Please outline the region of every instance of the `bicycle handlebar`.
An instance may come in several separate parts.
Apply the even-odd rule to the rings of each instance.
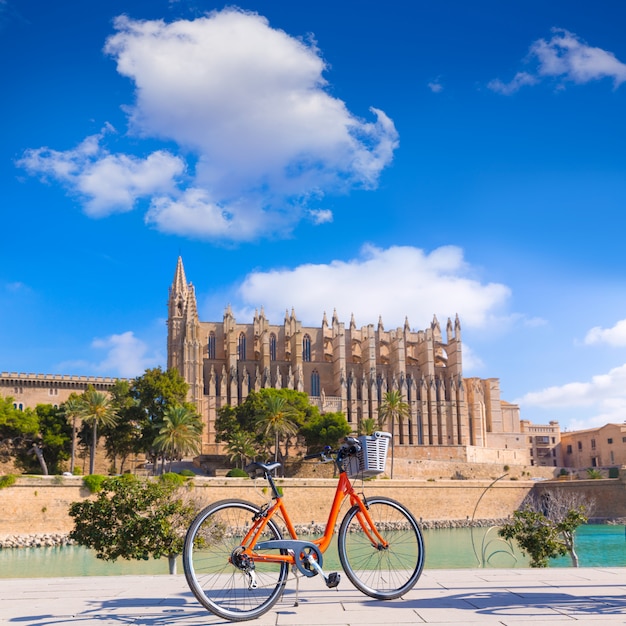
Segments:
[[[333,460],[328,458],[331,455],[337,455],[338,460],[345,457],[355,455],[362,449],[359,440],[353,437],[346,437],[343,444],[336,450],[334,450],[329,446],[325,446],[324,450],[316,453],[306,455],[302,458],[308,460],[316,458],[320,458],[328,460]]]

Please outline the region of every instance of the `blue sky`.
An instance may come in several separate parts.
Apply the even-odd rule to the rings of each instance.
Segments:
[[[131,376],[165,363],[166,299],[179,254],[196,289],[201,320],[220,320],[228,303],[243,323],[262,305],[271,322],[279,323],[292,307],[305,324],[319,325],[324,311],[361,326],[382,320],[387,329],[408,323],[417,330],[459,314],[463,328],[465,375],[500,378],[503,399],[521,404],[522,417],[538,424],[557,419],[564,430],[626,420],[626,303],[624,245],[626,174],[626,5],[616,1],[491,2],[249,1],[234,6],[206,1],[0,0],[2,233],[0,249],[0,371]]]

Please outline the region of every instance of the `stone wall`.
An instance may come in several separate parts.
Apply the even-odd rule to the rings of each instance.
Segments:
[[[364,483],[365,493],[383,495],[396,499],[409,507],[418,519],[429,520],[464,520],[473,518],[475,506],[480,501],[475,517],[484,519],[505,518],[517,508],[533,485],[531,481],[500,481],[487,490],[491,481],[468,481],[464,480],[426,481],[385,480],[381,478]],[[34,478],[19,478],[13,486],[0,491],[0,535],[70,532],[73,523],[67,512],[70,503],[91,497],[80,477],[38,477]],[[283,488],[289,512],[294,523],[326,523],[337,480],[320,478],[304,479],[278,479],[278,484]],[[230,478],[195,478],[195,495],[203,505],[226,498],[240,498],[262,504],[268,497],[265,481]]]
[[[402,502],[423,522],[507,519],[531,490],[562,489],[581,490],[596,501],[593,517],[609,519],[626,518],[626,484],[619,479],[541,482],[503,479],[497,482],[476,480],[386,480],[380,478],[363,483],[366,495],[384,495]],[[92,497],[82,485],[82,477],[40,477],[36,478],[19,478],[13,486],[0,491],[0,536],[39,533],[66,533],[72,529],[72,521],[67,512],[70,503]],[[289,513],[294,524],[326,523],[336,483],[333,479],[307,478],[303,479],[278,479],[277,483],[283,488]],[[268,498],[265,481],[233,478],[195,478],[195,496],[204,505],[221,499],[240,498],[261,504]],[[347,508],[346,503],[340,517]]]

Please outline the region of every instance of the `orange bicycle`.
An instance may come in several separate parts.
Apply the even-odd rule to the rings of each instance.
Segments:
[[[348,497],[350,505],[337,532],[337,549],[342,568],[355,587],[368,596],[382,600],[398,598],[414,587],[422,572],[425,555],[422,533],[415,518],[407,508],[395,500],[381,496],[366,496],[355,491],[351,479],[370,477],[383,472],[390,434],[380,432],[370,436],[347,439],[336,451],[326,447],[324,452],[304,457],[336,462],[339,478],[323,537],[309,541],[298,537],[272,475],[281,463],[252,463],[245,470],[253,476],[262,475],[269,483],[272,500],[261,506],[242,500],[224,500],[213,503],[200,512],[188,529],[183,552],[184,571],[191,590],[202,605],[217,616],[232,621],[253,619],[269,611],[284,591],[290,567],[304,577],[322,576],[328,588],[337,587],[340,577],[337,572],[327,573],[323,571],[323,555],[331,543],[342,503]]]

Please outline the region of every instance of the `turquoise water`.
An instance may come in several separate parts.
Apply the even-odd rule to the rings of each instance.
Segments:
[[[92,551],[79,546],[68,546],[56,548],[8,549],[0,550],[0,578],[63,577],[77,576],[128,575],[132,574],[143,575],[168,574],[168,560],[128,561],[120,560],[114,563],[98,560]],[[513,550],[498,537],[495,529],[478,528],[474,529],[449,529],[425,530],[426,560],[425,567],[431,569],[455,569],[483,567],[498,567],[505,568],[528,567],[528,561],[515,546]],[[626,567],[626,528],[622,526],[588,525],[577,529],[576,542],[581,567],[609,566]],[[324,568],[328,571],[341,571],[336,552],[336,548],[333,544],[324,555]],[[571,567],[569,556],[551,560],[550,567]],[[182,573],[182,563],[178,558],[178,571]]]

